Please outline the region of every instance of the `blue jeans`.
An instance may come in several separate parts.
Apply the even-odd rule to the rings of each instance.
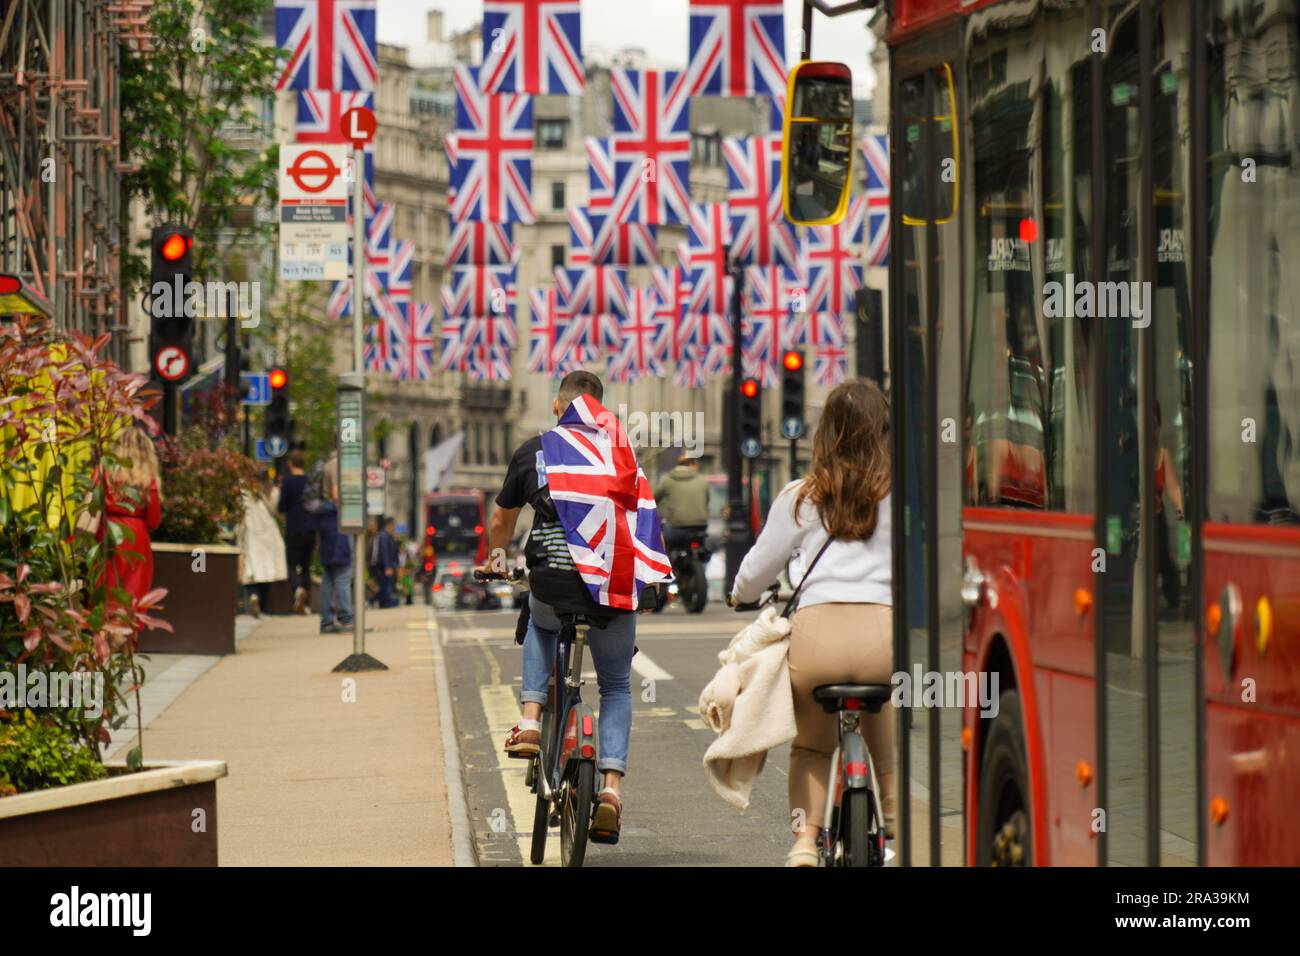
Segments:
[[[353,576],[351,564],[322,566],[323,574],[320,586],[320,620],[322,629],[336,621],[340,626],[350,626],[353,619],[352,596],[352,582]]]
[[[635,641],[636,613],[615,615],[606,629],[589,629],[586,647],[595,666],[600,694],[598,770],[626,773],[632,717],[631,666]],[[544,704],[547,699],[547,684],[554,666],[560,623],[552,607],[530,596],[530,620],[523,647],[523,702]]]

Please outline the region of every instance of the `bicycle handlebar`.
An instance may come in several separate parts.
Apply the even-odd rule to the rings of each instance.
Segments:
[[[518,568],[513,568],[509,574],[503,574],[499,572],[474,569],[472,573],[475,580],[481,582],[497,580],[513,583],[523,580],[524,576],[523,570]]]
[[[779,583],[774,583],[766,589],[764,594],[758,601],[741,603],[733,606],[733,610],[737,612],[750,612],[758,610],[769,604],[775,603],[778,597],[780,588]]]

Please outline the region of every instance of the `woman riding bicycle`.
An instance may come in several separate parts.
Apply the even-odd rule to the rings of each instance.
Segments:
[[[822,820],[831,761],[837,742],[836,715],[826,713],[812,695],[816,686],[837,683],[889,683],[893,672],[891,571],[889,405],[879,387],[864,380],[852,380],[837,387],[829,394],[814,436],[811,468],[807,477],[787,484],[772,504],[766,525],[737,573],[729,604],[755,602],[790,560],[792,584],[798,581],[814,556],[825,549],[800,594],[798,611],[793,618],[788,657],[797,731],[790,753],[789,798],[793,819],[805,821],[786,860],[789,866],[817,866],[819,827],[812,822]],[[894,714],[888,704],[877,714],[863,714],[863,731],[878,773],[886,832],[893,835],[896,796]]]

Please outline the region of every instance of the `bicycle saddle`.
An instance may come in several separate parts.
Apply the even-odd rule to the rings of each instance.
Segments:
[[[813,692],[814,699],[821,702],[826,713],[834,713],[840,710],[849,710],[864,709],[871,713],[879,713],[882,707],[891,697],[893,690],[892,685],[882,684],[829,684],[816,687]],[[857,702],[855,707],[847,704],[851,701]]]
[[[596,629],[606,628],[614,616],[624,612],[601,605],[595,602],[581,577],[573,570],[540,567],[530,571],[529,578],[530,591],[540,602],[548,604],[560,619],[573,618],[575,624],[584,623]]]

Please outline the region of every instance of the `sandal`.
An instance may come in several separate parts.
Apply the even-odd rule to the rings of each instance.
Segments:
[[[589,838],[592,842],[611,845],[618,843],[620,833],[622,804],[618,794],[612,789],[607,787],[600,791],[589,832]]]
[[[788,867],[818,867],[820,863],[820,854],[817,849],[804,846],[796,845],[788,852],[785,864]]]
[[[514,758],[526,759],[536,756],[540,753],[540,745],[541,735],[539,730],[531,729],[521,729],[517,723],[508,733],[505,743],[505,750],[508,756]]]

